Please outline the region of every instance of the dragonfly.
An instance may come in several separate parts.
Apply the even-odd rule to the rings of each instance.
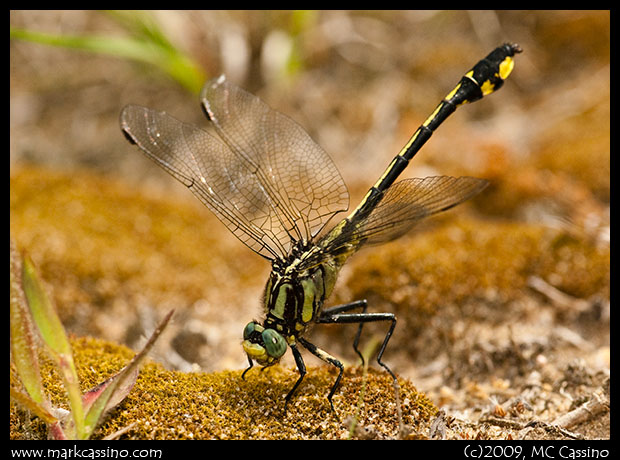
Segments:
[[[390,325],[376,357],[377,363],[387,371],[397,386],[397,376],[383,361],[383,356],[398,321],[393,313],[368,312],[366,299],[324,308],[344,263],[362,247],[388,242],[405,234],[424,218],[451,208],[481,192],[489,182],[479,178],[442,176],[396,180],[433,133],[459,106],[476,101],[500,88],[514,68],[514,55],[523,51],[518,44],[505,43],[494,50],[467,72],[416,131],[370,189],[356,208],[327,232],[326,226],[335,215],[349,209],[349,194],[343,178],[328,154],[296,122],[221,76],[206,82],[200,94],[201,106],[208,122],[203,128],[185,123],[163,112],[130,104],[121,111],[120,124],[125,137],[193,193],[247,247],[270,262],[272,269],[263,294],[264,320],[250,321],[244,328],[242,345],[250,364],[241,375],[243,379],[256,362],[264,368],[278,363],[290,348],[300,375],[285,397],[285,409],[307,372],[300,348],[304,349],[339,370],[327,397],[333,412],[332,399],[343,377],[344,367],[340,360],[310,342],[304,335],[311,324],[359,324],[352,347],[364,363],[358,347],[363,325],[372,322],[384,322]]]

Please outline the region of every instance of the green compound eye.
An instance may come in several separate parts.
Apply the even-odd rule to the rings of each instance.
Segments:
[[[277,332],[272,329],[267,329],[262,332],[262,336],[264,343],[265,348],[269,356],[277,359],[281,357],[285,353],[287,346],[285,339]]]
[[[253,321],[246,325],[243,332],[243,336],[244,340],[249,340],[251,335],[255,331],[261,332],[263,331],[263,327],[259,324]]]

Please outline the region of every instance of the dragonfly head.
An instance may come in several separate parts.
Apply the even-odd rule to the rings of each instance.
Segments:
[[[253,321],[246,325],[243,334],[243,347],[249,358],[256,361],[261,365],[265,366],[275,364],[285,354],[287,347],[287,343],[283,336],[274,329],[265,328],[257,322]]]

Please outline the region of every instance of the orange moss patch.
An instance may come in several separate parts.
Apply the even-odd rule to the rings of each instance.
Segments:
[[[61,173],[48,170],[25,168],[13,174],[10,181],[10,219],[11,233],[18,245],[30,254],[43,278],[47,283],[64,322],[80,334],[103,335],[105,331],[99,330],[94,315],[104,313],[120,316],[142,304],[182,308],[206,297],[214,286],[226,286],[232,282],[237,286],[246,283],[267,268],[263,261],[254,255],[235,239],[228,236],[227,231],[206,209],[159,196],[155,199],[145,197],[139,190],[84,172]],[[195,199],[188,192],[187,202]],[[112,336],[120,339],[122,332]]]
[[[348,437],[348,425],[343,421],[355,412],[363,377],[360,369],[347,369],[340,388],[334,396],[334,406],[341,420],[331,413],[326,397],[337,373],[328,367],[309,368],[306,378],[284,413],[284,397],[297,378],[297,372],[277,366],[261,372],[257,370],[248,373],[245,380],[241,380],[241,371],[227,371],[210,374],[172,372],[151,361],[142,367],[137,383],[127,399],[109,415],[107,419],[95,433],[94,439],[103,437],[134,423],[134,427],[121,437],[132,439],[340,439]],[[122,367],[129,359],[131,353],[127,348],[88,338],[73,340],[74,351],[80,380],[84,389],[101,381]],[[366,385],[364,405],[357,423],[362,426],[373,426],[378,433],[387,436],[396,436],[398,428],[391,378],[385,373],[370,370]],[[403,422],[420,430],[428,428],[428,420],[438,409],[408,381],[400,380]],[[41,438],[46,435],[42,424],[25,423],[26,417],[11,405],[11,439]],[[48,362],[43,370],[46,388],[52,392],[55,402],[63,398],[62,389],[57,385],[58,377],[48,370]]]
[[[334,302],[365,298],[369,299],[370,311],[394,311],[403,323],[399,323],[391,347],[411,348],[421,344],[412,339],[428,328],[433,318],[438,316],[447,328],[457,318],[477,319],[498,323],[510,320],[516,311],[508,306],[530,292],[527,279],[531,276],[540,277],[567,294],[580,298],[587,298],[596,294],[608,299],[610,286],[610,248],[597,246],[586,238],[579,238],[565,232],[530,224],[492,222],[468,220],[436,228],[412,238],[406,238],[380,248],[367,249],[355,257],[345,290],[340,290]]]

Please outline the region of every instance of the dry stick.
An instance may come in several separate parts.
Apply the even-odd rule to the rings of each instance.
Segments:
[[[350,417],[350,423],[348,437],[350,440],[356,432],[359,419],[364,401],[368,372],[368,363],[371,357],[379,346],[379,341],[375,340],[371,340],[362,353],[364,357],[362,381],[362,387],[359,393],[358,401],[355,413],[353,417]],[[361,437],[366,436],[363,432]]]
[[[530,428],[539,426],[549,430],[555,430],[568,437],[576,439],[584,439],[584,437],[580,434],[569,431],[568,428],[575,426],[609,410],[609,401],[598,393],[594,393],[588,401],[572,411],[557,418],[553,422],[549,423],[541,421],[531,421],[524,426],[523,430]],[[496,420],[484,420],[490,423],[494,423],[500,425]]]
[[[522,432],[525,430],[529,430],[536,427],[541,427],[548,431],[558,432],[568,437],[575,439],[584,439],[582,435],[572,432],[559,426],[542,421],[533,420],[528,422],[515,420],[505,419],[494,416],[490,416],[480,420],[480,422],[515,430],[520,432],[519,439],[523,439],[527,432]]]
[[[406,437],[409,434],[409,430],[405,428],[403,421],[401,404],[400,397],[400,387],[396,378],[393,382],[393,386],[395,394],[395,401],[396,407],[399,426],[399,437],[402,438]]]
[[[564,428],[569,428],[586,421],[604,412],[609,411],[609,401],[604,397],[595,392],[589,400],[577,408],[555,419],[551,424]]]
[[[565,312],[573,312],[580,313],[586,311],[591,308],[592,302],[587,300],[573,297],[561,291],[541,278],[536,276],[530,276],[527,281],[529,287],[537,291],[547,297],[555,305]]]

